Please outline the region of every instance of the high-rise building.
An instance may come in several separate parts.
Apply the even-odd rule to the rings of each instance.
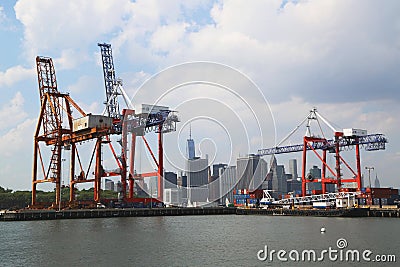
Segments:
[[[218,177],[219,177],[221,167],[223,169],[225,169],[227,166],[227,164],[221,163],[217,164],[214,164],[212,169],[213,169],[212,175]]]
[[[287,194],[287,177],[285,171],[285,169],[283,165],[278,165],[276,159],[274,155],[272,155],[270,163],[270,172],[269,174],[271,182],[272,187],[271,189],[273,190],[271,195],[275,198],[282,198],[282,195]]]
[[[262,184],[266,177],[268,171],[267,167],[267,163],[258,155],[252,154],[247,155],[249,156],[243,157],[239,157],[237,160],[237,167],[236,169],[238,182],[237,189],[245,189],[254,190],[259,188]]]
[[[187,139],[187,147],[188,159],[192,160],[195,159],[195,146],[193,138],[192,140],[191,131],[191,127],[190,125],[189,139]]]
[[[287,180],[287,191],[288,193],[291,192],[295,195],[301,195],[302,185],[301,181],[291,178],[293,177],[292,174],[286,174]]]
[[[380,182],[376,173],[376,177],[374,182],[375,188],[380,188]]]
[[[318,179],[321,178],[321,169],[317,166],[314,165],[310,170],[309,173],[310,173],[312,178],[314,179]]]
[[[218,180],[219,184],[219,202],[224,205],[227,198],[231,204],[234,200],[233,195],[233,191],[237,182],[237,175],[236,166],[230,166],[223,169],[219,169],[219,176]]]
[[[219,199],[219,180],[220,178],[221,177],[212,175],[212,176],[209,177],[209,182],[208,186],[209,192],[209,200],[212,202]]]
[[[208,185],[209,171],[208,163],[208,159],[195,158],[187,160],[187,198],[189,203],[198,202],[206,202],[209,197]]]
[[[177,188],[177,174],[173,172],[164,172],[164,187],[165,189],[170,188]]]
[[[220,181],[221,177],[220,176],[224,171],[227,166],[227,164],[220,163],[218,164],[214,164],[212,167],[212,175],[209,175],[209,185],[208,183],[209,191],[209,200],[212,201],[218,200],[220,197]]]
[[[292,174],[292,179],[298,179],[297,164],[297,160],[295,159],[290,159],[289,162],[289,173]]]
[[[206,159],[196,158],[191,160],[191,159],[187,160],[187,181],[188,187],[196,187],[209,184],[208,183],[208,159]]]

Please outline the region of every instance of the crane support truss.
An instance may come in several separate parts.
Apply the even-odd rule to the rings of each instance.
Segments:
[[[127,152],[127,146],[128,134],[131,133],[131,141],[129,170],[128,174],[129,182],[129,198],[133,198],[133,194],[134,180],[141,180],[145,177],[157,176],[157,180],[158,190],[157,199],[163,202],[163,184],[162,180],[164,175],[163,160],[163,146],[162,142],[164,133],[168,133],[176,130],[176,123],[180,121],[175,112],[170,110],[165,110],[155,113],[147,113],[135,114],[134,110],[124,109],[123,111],[122,132],[122,154],[124,159],[126,160]],[[136,137],[141,136],[147,149],[152,157],[154,162],[157,167],[157,172],[136,174],[134,170],[135,149],[136,145]],[[156,157],[145,137],[145,133],[154,132],[158,134],[158,154],[157,152],[158,160]],[[123,192],[122,192],[124,199],[126,196],[126,180],[122,182],[123,188]],[[124,164],[125,168],[123,172],[127,172],[127,164]]]
[[[103,69],[106,93],[106,103],[105,101],[106,106],[107,116],[114,118],[119,118],[120,114],[119,109],[118,99],[117,98],[119,94],[118,89],[119,84],[121,81],[116,79],[114,66],[112,52],[111,44],[104,44],[106,43],[100,44],[98,44],[101,50]]]
[[[388,142],[386,137],[382,134],[372,134],[364,136],[358,137],[358,140],[354,138],[343,138],[339,140],[339,147],[346,147],[353,146],[358,144],[363,147],[368,151],[383,150],[385,149],[385,144]],[[276,154],[280,154],[297,152],[301,152],[304,148],[304,144],[296,144],[298,145],[283,146],[264,149],[258,150],[258,155],[262,156]],[[313,143],[312,148],[307,146],[306,150],[319,150],[317,149],[328,150],[335,149],[335,140],[327,140],[324,142],[317,142]]]
[[[334,201],[337,199],[341,198],[341,199],[345,198],[350,199],[348,198],[353,198],[353,199],[360,193],[356,192],[338,192],[334,193],[329,193],[316,195],[312,195],[301,197],[294,197],[278,200],[271,202],[274,204],[280,204],[284,205],[297,204],[308,203],[317,202],[321,202]]]
[[[32,180],[32,205],[36,205],[36,188],[38,183],[51,182],[56,183],[56,194],[55,203],[57,206],[60,202],[61,179],[61,156],[63,144],[63,138],[66,134],[70,134],[72,127],[72,118],[68,116],[68,123],[63,129],[63,113],[65,109],[67,113],[70,113],[70,105],[68,95],[59,93],[57,86],[55,71],[53,63],[51,58],[37,56],[36,60],[41,108],[39,118],[34,137],[34,156]],[[44,143],[52,146],[50,153],[50,158],[46,169],[40,147],[40,143]],[[40,179],[38,172],[38,164],[40,160],[42,172],[42,176]]]

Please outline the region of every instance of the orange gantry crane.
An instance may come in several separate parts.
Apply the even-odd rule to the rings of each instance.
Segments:
[[[75,184],[82,182],[95,182],[94,198],[97,202],[100,197],[100,180],[102,175],[101,156],[101,146],[104,137],[119,133],[116,129],[112,127],[112,121],[107,117],[99,115],[87,115],[68,94],[59,92],[53,62],[51,58],[38,56],[36,60],[41,107],[37,125],[34,137],[34,150],[32,184],[32,207],[36,206],[36,192],[37,184],[49,182],[55,183],[56,187],[55,205],[59,207],[61,200],[62,150],[71,150],[70,167],[70,201],[73,201],[75,196],[74,189]],[[93,179],[88,179],[88,173],[84,170],[78,153],[77,144],[92,139],[96,139],[96,144],[95,149],[96,153],[95,173]],[[72,108],[76,109],[82,118],[74,120],[72,116]],[[81,170],[78,175],[75,175],[75,169],[77,159]]]
[[[62,154],[63,150],[70,150],[69,186],[70,190],[70,202],[75,201],[75,185],[82,183],[94,183],[94,201],[99,202],[101,198],[101,177],[120,176],[122,185],[122,197],[125,201],[133,198],[134,179],[140,180],[144,177],[154,176],[158,177],[158,200],[163,201],[163,154],[162,135],[176,130],[176,124],[179,120],[174,112],[165,107],[150,105],[144,105],[147,111],[138,114],[132,109],[132,105],[128,102],[120,80],[115,79],[115,74],[112,56],[111,45],[107,44],[98,44],[101,48],[106,92],[106,105],[105,114],[101,115],[86,114],[68,94],[59,92],[52,58],[38,56],[36,60],[41,108],[34,137],[34,152],[32,182],[32,207],[39,206],[36,197],[37,185],[41,183],[54,183],[56,188],[55,207],[60,207],[61,201]],[[137,174],[134,169],[135,148],[137,136],[141,136],[144,141],[158,168],[157,172]],[[77,148],[82,142],[91,140],[96,141],[88,167],[84,168]],[[108,144],[117,164],[118,168],[114,171],[106,171],[102,165],[102,144]],[[158,161],[155,157],[144,135],[152,130],[158,134]],[[122,135],[121,142],[121,155],[118,156],[111,142],[110,135]],[[120,113],[117,99],[118,95],[123,95],[129,107]],[[128,148],[128,137],[131,133],[130,157],[127,156]],[[72,115],[73,108],[81,117],[74,119]],[[94,177],[89,175],[94,160]],[[129,197],[127,197],[127,178],[129,182]],[[78,167],[79,171],[74,170]]]

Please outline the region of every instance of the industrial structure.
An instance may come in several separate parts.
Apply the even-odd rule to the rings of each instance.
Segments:
[[[55,201],[52,205],[61,206],[61,200],[62,150],[70,151],[69,181],[70,193],[70,204],[75,201],[74,189],[76,184],[83,183],[94,183],[94,202],[98,203],[101,199],[101,181],[103,177],[120,176],[122,187],[122,201],[129,202],[134,202],[134,180],[140,180],[145,177],[156,176],[158,183],[158,200],[162,202],[163,186],[163,134],[176,130],[176,124],[179,120],[175,112],[167,107],[143,104],[139,113],[135,111],[132,104],[124,90],[120,79],[116,79],[111,47],[111,44],[98,44],[101,50],[106,96],[104,115],[86,114],[79,106],[67,93],[61,93],[58,89],[54,66],[51,58],[37,56],[36,60],[41,108],[34,137],[34,153],[32,183],[32,207],[38,206],[36,195],[37,184],[48,182],[55,183],[56,190]],[[134,168],[136,137],[141,137],[150,153],[157,167],[157,172],[137,174]],[[79,152],[81,142],[95,140],[95,144],[88,166],[84,168]],[[105,170],[102,165],[102,149],[107,143],[115,159],[117,168],[112,171]],[[144,135],[150,132],[156,132],[158,136],[158,160],[155,156]],[[118,156],[111,140],[111,135],[120,136],[121,152]],[[128,107],[120,112],[118,99],[121,95]],[[74,119],[72,110],[75,109],[80,117]],[[93,163],[94,167],[93,177],[89,175]],[[129,196],[127,192],[127,181],[129,181]],[[128,138],[129,134],[131,140],[129,145]],[[75,171],[78,166],[79,172]]]
[[[275,147],[259,150],[257,154],[261,156],[297,152],[302,152],[302,172],[301,176],[302,186],[302,197],[306,196],[306,187],[307,183],[318,182],[322,183],[322,194],[326,194],[326,185],[331,184],[336,185],[339,192],[342,191],[343,183],[356,183],[356,191],[360,192],[362,186],[360,152],[360,147],[364,147],[366,151],[384,150],[388,139],[382,134],[367,134],[367,130],[351,129],[336,130],[314,107],[304,120]],[[321,178],[317,179],[309,173],[306,173],[307,155],[307,151],[312,151],[316,156],[322,165],[322,173]],[[306,134],[303,138],[303,144],[283,146],[280,145],[296,132],[306,121]],[[342,157],[341,153],[344,147],[355,147],[355,162],[356,166],[351,167],[349,163]],[[333,139],[327,139],[322,131],[321,122],[325,123],[333,132]],[[316,122],[321,132],[317,135],[311,132],[311,122]],[[327,159],[327,153],[334,154],[335,166],[329,166]],[[342,170],[345,168],[350,171],[353,177],[343,177]],[[327,171],[334,177],[328,178]],[[317,151],[322,149],[322,155]]]

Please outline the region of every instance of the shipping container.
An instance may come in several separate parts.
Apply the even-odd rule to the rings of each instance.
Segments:
[[[347,129],[343,129],[343,135],[347,137],[362,136],[366,136],[367,134],[367,130],[360,129],[348,128]]]
[[[108,117],[100,115],[95,115],[89,114],[87,116],[73,120],[73,132],[76,132],[84,130],[88,130],[94,128],[102,129],[107,128],[111,128],[113,124],[113,118]]]
[[[149,114],[156,114],[162,111],[170,110],[169,109],[169,107],[163,106],[152,105],[146,104],[142,104],[141,109],[140,107],[137,113],[140,114],[140,113]]]

